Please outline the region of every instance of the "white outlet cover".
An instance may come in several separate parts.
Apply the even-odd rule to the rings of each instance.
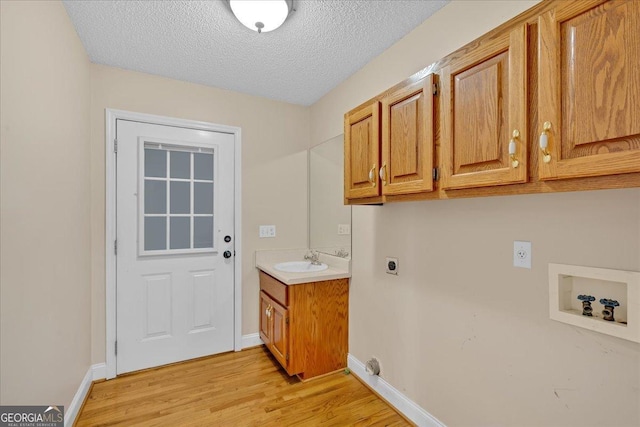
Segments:
[[[531,269],[532,247],[531,242],[525,241],[514,241],[513,258],[513,263],[514,267]]]

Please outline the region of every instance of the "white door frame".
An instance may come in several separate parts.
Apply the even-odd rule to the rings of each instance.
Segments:
[[[116,258],[114,245],[116,238],[116,163],[115,158],[116,120],[121,119],[159,125],[163,125],[233,134],[235,138],[234,145],[234,235],[235,243],[234,247],[236,252],[234,270],[234,350],[239,352],[242,348],[241,322],[242,296],[242,288],[241,207],[241,128],[204,122],[111,109],[105,109],[106,145],[105,156],[106,160],[105,231],[106,307],[106,379],[116,378],[116,356],[115,352],[116,330]]]

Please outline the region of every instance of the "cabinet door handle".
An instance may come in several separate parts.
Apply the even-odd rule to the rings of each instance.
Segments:
[[[383,185],[387,185],[386,176],[386,163],[385,161],[379,171],[379,176],[383,183]]]
[[[514,130],[512,134],[512,138],[509,143],[508,149],[511,162],[513,168],[517,168],[519,166],[519,162],[517,158],[516,159],[517,144],[517,140],[518,140],[520,136],[520,132],[516,129],[517,130]]]
[[[370,171],[369,172],[369,180],[372,185],[372,187],[375,187],[376,185],[375,174],[376,164],[373,164],[373,165]]]
[[[271,315],[271,309],[272,309],[271,305],[268,305],[268,306],[265,311],[265,315],[268,317],[272,316]]]
[[[543,155],[543,162],[548,164],[551,160],[551,155],[548,150],[548,135],[550,130],[552,126],[551,122],[547,121],[543,125],[543,130],[540,136],[539,141],[539,145]]]

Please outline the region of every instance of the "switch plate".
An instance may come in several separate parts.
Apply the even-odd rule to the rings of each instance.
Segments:
[[[262,238],[272,238],[276,236],[276,229],[275,225],[260,225],[259,228],[259,237]]]
[[[338,224],[338,235],[349,235],[350,233],[350,224]]]
[[[398,259],[393,257],[386,257],[386,272],[387,274],[398,275],[399,264],[398,263]]]
[[[531,257],[532,255],[531,242],[523,241],[514,241],[513,259],[513,263],[514,267],[524,268],[531,269]]]

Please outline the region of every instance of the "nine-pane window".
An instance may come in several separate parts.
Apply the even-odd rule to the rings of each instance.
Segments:
[[[153,143],[144,143],[143,175],[144,179],[143,186],[144,199],[142,205],[142,252],[146,254],[181,252],[201,252],[214,247],[214,179],[214,150],[210,148],[191,147]]]

